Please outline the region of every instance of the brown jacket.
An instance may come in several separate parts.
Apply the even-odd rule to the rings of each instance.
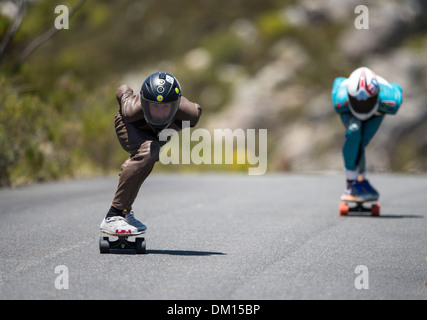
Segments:
[[[140,94],[134,94],[134,91],[128,85],[123,85],[117,89],[116,96],[120,106],[120,112],[124,120],[128,123],[134,124],[134,125],[143,130],[149,131],[151,130],[145,120],[141,105],[141,98]],[[201,107],[197,104],[190,101],[186,98],[182,96],[179,108],[170,127],[178,131],[182,129],[182,121],[189,121],[191,127],[195,127],[199,120],[202,112]]]
[[[122,166],[121,170],[119,184],[112,205],[116,209],[130,211],[142,184],[151,172],[155,164],[159,159],[160,148],[167,142],[159,140],[156,133],[150,128],[145,120],[141,104],[141,98],[139,93],[135,95],[132,89],[128,85],[123,85],[118,89],[116,94],[120,107],[119,111],[115,117],[115,128],[118,139],[124,150],[130,153],[131,155]],[[182,96],[179,108],[170,127],[178,131],[182,129],[182,121],[190,121],[190,126],[194,127],[198,122],[202,112],[199,105],[191,102]]]

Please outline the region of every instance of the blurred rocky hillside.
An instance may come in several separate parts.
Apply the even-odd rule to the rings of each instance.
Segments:
[[[18,65],[19,56],[35,38],[51,28],[56,17],[52,0],[35,0],[29,2],[22,24],[12,41],[0,66],[0,186],[117,171],[126,156],[115,139],[112,120],[117,108],[115,89],[124,82],[138,90],[146,75],[161,69],[172,73],[180,80],[185,96],[201,105],[205,111],[199,127],[214,128],[268,129],[269,171],[339,171],[343,169],[341,150],[344,139],[343,127],[331,104],[330,91],[335,77],[349,75],[353,69],[365,65],[391,82],[398,82],[404,90],[404,103],[397,116],[388,116],[368,149],[368,167],[374,171],[425,172],[427,168],[427,5],[425,0],[343,0],[241,0],[225,1],[201,0],[87,1],[70,20],[70,30],[62,30],[44,44],[24,63]],[[16,0],[0,0],[0,42],[6,37],[16,15]],[[369,8],[369,30],[356,30],[354,23],[358,15],[354,11],[359,4]],[[70,0],[63,3],[71,8],[80,1]]]
[[[349,76],[352,70],[362,65],[367,66],[390,81],[401,85],[404,93],[404,103],[397,116],[388,116],[368,149],[368,165],[370,170],[417,172],[427,170],[427,23],[427,3],[423,1],[363,1],[369,9],[369,30],[357,30],[354,25],[354,9],[361,1],[336,1],[332,0],[313,1],[301,0],[281,10],[282,18],[293,31],[274,42],[265,52],[271,59],[254,73],[234,84],[234,93],[226,108],[210,121],[212,127],[222,126],[252,128],[269,128],[270,149],[272,161],[271,170],[317,171],[342,169],[341,149],[344,139],[343,127],[331,104],[330,92],[333,80],[338,76]]]

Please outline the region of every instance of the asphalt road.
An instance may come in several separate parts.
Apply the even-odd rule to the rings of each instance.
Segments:
[[[308,175],[292,174],[255,177],[217,174],[167,175],[151,175],[144,185],[134,206],[135,215],[148,225],[147,255],[100,255],[98,246],[99,226],[110,204],[117,181],[117,177],[44,184],[10,190],[0,188],[0,299],[176,299],[180,300],[207,299],[220,300],[310,299],[427,299],[427,213],[426,206],[427,176],[393,175],[371,175],[371,181],[381,192],[382,217],[376,218],[361,215],[343,218],[338,215],[338,199],[343,190],[343,176],[335,174],[325,175]],[[364,266],[360,273],[356,273],[357,266]],[[362,288],[356,288],[356,283],[363,284]]]

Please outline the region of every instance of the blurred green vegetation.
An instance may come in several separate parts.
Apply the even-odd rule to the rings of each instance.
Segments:
[[[19,55],[36,38],[53,26],[56,16],[54,10],[57,4],[48,0],[42,0],[29,4],[21,26],[12,41],[0,66],[0,186],[11,186],[47,180],[117,172],[127,155],[120,147],[115,136],[113,125],[114,115],[118,111],[115,93],[125,73],[144,69],[153,70],[169,63],[175,71],[183,75],[180,79],[186,95],[196,101],[200,100],[205,88],[213,88],[214,102],[204,107],[204,115],[219,110],[229,98],[230,84],[218,79],[217,71],[224,62],[247,65],[248,71],[256,69],[262,54],[262,45],[247,43],[230,30],[231,24],[240,18],[256,21],[266,43],[286,32],[287,28],[279,19],[275,10],[283,7],[284,1],[272,0],[262,1],[248,0],[243,4],[238,1],[179,1],[167,0],[160,2],[152,0],[142,1],[127,0],[117,1],[93,0],[86,2],[70,21],[70,29],[61,31],[44,44],[23,65],[17,65]],[[206,70],[192,70],[183,63],[183,56],[193,48],[205,48],[213,59]],[[4,39],[12,23],[10,18],[0,15],[0,40]],[[71,9],[78,1],[64,1]],[[241,170],[242,166],[230,166],[229,170]],[[141,83],[147,74],[141,74]]]

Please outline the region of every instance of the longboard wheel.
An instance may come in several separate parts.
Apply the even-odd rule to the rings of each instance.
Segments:
[[[110,245],[109,240],[108,242],[108,237],[103,237],[101,236],[99,240],[100,252],[102,254],[109,253]]]
[[[146,254],[146,242],[145,238],[137,238],[135,239],[136,245],[136,252],[139,254]]]
[[[341,216],[347,216],[349,212],[349,205],[347,203],[343,202],[341,202],[339,206],[340,217]]]
[[[377,204],[372,205],[371,210],[372,216],[376,216],[376,217],[380,216],[380,205],[379,203]]]

